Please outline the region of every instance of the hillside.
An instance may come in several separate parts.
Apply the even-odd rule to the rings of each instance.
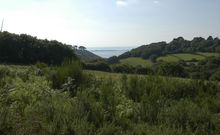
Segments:
[[[144,45],[127,52],[118,56],[118,59],[124,59],[130,57],[140,57],[144,59],[149,59],[154,60],[161,56],[166,56],[170,54],[184,53],[193,54],[196,52],[205,52],[220,53],[220,41],[218,38],[214,38],[214,40],[211,36],[206,39],[199,37],[194,38],[192,41],[185,40],[184,38],[180,37],[175,39],[169,43],[163,42],[153,43],[148,45]]]
[[[76,54],[81,60],[85,60],[90,61],[95,60],[102,59],[100,56],[96,55],[93,53],[87,50],[82,50],[76,49],[74,50]]]
[[[217,37],[213,39],[211,36],[206,39],[199,37],[195,38],[191,41],[186,40],[181,37],[175,39],[169,43],[163,42],[153,43],[148,45],[144,45],[127,52],[117,57],[117,56],[110,57],[107,61],[111,66],[113,71],[118,73],[122,72],[129,73],[152,74],[158,74],[164,76],[174,76],[179,77],[199,79],[210,80],[220,80],[220,41]]]
[[[130,58],[122,59],[121,58],[120,63],[123,63],[128,64],[134,66],[142,65],[140,66],[144,67],[147,67],[148,65],[148,67],[153,65],[153,62],[150,60],[148,60],[136,57],[128,57]]]
[[[167,62],[176,62],[183,61],[189,64],[191,63],[196,64],[198,63],[198,61],[204,60],[209,57],[216,57],[220,56],[220,53],[208,53],[202,52],[199,52],[191,54],[189,53],[182,53],[170,54],[165,56],[161,56],[156,58],[155,62],[151,62],[153,61],[150,59],[144,59],[140,57],[131,57],[123,59],[120,60],[120,63],[124,63],[128,64],[132,66],[136,66],[140,65],[144,67],[151,67],[154,63],[162,61]]]

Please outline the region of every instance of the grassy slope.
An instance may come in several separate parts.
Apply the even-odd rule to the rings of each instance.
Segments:
[[[145,60],[141,58],[131,57],[129,58],[120,60],[121,63],[124,63],[129,64],[133,66],[135,66],[140,65],[144,67],[149,66],[151,66],[153,63],[149,60]]]
[[[220,54],[219,53],[215,53],[201,52],[196,53],[198,54],[206,57],[215,56],[220,56]]]
[[[182,53],[175,54],[171,54],[166,56],[162,56],[157,58],[157,61],[162,60],[168,62],[176,62],[180,60],[188,61],[193,59],[200,60],[207,58],[205,57],[214,56],[220,56],[220,54],[218,53],[211,53],[197,52],[196,54]],[[141,65],[145,67],[148,66],[152,66],[153,63],[149,60],[145,60],[141,58],[137,58],[132,57],[125,59],[121,59],[120,61],[121,63],[125,63],[129,64],[133,66]],[[196,64],[196,62],[193,63]]]
[[[172,54],[175,56],[185,61],[191,60],[194,59],[200,60],[205,59],[205,57],[200,55],[192,54],[183,53],[181,54]]]
[[[161,60],[163,61],[172,62],[170,61],[175,62],[180,61],[178,60],[180,59],[172,55],[166,55],[168,56],[164,56],[157,58],[157,61]]]

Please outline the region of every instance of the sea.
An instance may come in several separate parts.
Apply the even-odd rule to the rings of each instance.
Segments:
[[[103,58],[108,58],[112,56],[118,56],[126,52],[131,50],[132,49],[136,47],[87,47],[87,50]]]

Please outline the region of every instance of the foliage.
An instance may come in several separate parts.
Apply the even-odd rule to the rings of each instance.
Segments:
[[[68,46],[57,41],[40,40],[35,37],[30,36],[25,34],[18,35],[9,33],[10,32],[0,32],[0,61],[1,63],[20,64],[34,64],[39,61],[42,62],[49,64],[53,64],[57,65],[61,64],[64,59],[67,58],[69,59],[76,58],[76,56],[73,50],[69,47]]]
[[[220,71],[218,71],[214,73],[210,78],[210,80],[216,81],[220,81]]]
[[[18,67],[4,66],[7,75],[1,80],[0,91],[0,134],[56,134],[77,134],[84,135],[105,134],[109,135],[116,134],[122,135],[126,134],[131,135],[135,134],[140,135],[145,134],[162,135],[184,135],[193,134],[197,135],[204,134],[214,135],[219,133],[218,129],[220,121],[217,114],[220,113],[220,107],[219,85],[213,82],[197,80],[167,78],[158,76],[126,75],[121,76],[113,78],[109,78],[111,73],[105,73],[104,77],[100,77],[96,70],[92,76],[89,72],[83,72],[79,61],[66,61],[59,67],[42,67],[48,69],[48,72],[39,76],[35,72],[39,69],[35,66],[23,67]],[[52,87],[55,80],[51,79],[47,80],[51,73],[55,77],[60,77],[55,82],[61,85],[55,89]],[[112,74],[113,77],[117,74]]]
[[[89,62],[84,62],[83,64],[83,68],[89,70],[96,70],[110,72],[111,70],[110,66],[104,61],[102,60],[97,60]]]
[[[119,62],[119,58],[118,60],[117,56],[113,56],[107,59],[108,64],[118,64]]]
[[[0,66],[0,80],[4,78],[8,75],[9,75],[10,71],[8,68],[9,67],[4,66]]]
[[[120,62],[123,63],[128,64],[132,66],[137,66],[141,65],[143,67],[149,67],[153,65],[151,64],[153,64],[151,60],[145,60],[141,58],[133,57],[132,57],[125,59],[121,59]]]
[[[193,78],[198,78],[207,80],[211,79],[209,80],[218,80],[218,73],[220,65],[220,57],[216,57],[212,56],[214,57],[209,57],[205,59],[198,62],[198,65],[194,66],[192,64],[190,68],[188,68],[188,72],[191,73],[192,78],[195,77]],[[193,76],[194,75],[196,76]]]
[[[134,73],[134,68],[131,66],[127,64],[114,64],[116,65],[112,65],[112,71],[118,73]]]
[[[144,45],[118,56],[119,59],[124,59],[130,57],[140,57],[146,59],[148,59],[154,57],[155,60],[155,56],[160,57],[158,56],[163,56],[171,54],[180,53],[185,53],[204,52],[219,52],[220,41],[218,38],[212,39],[214,38],[208,38],[206,41],[205,39],[200,37],[196,37],[191,41],[186,40],[182,37],[178,37],[169,43],[163,42],[153,43],[148,45]]]
[[[159,67],[159,74],[166,76],[182,77],[186,77],[187,76],[183,66],[178,63],[174,62],[166,62],[162,63]]]
[[[81,65],[79,61],[67,60],[66,61],[65,60],[59,68],[58,66],[54,74],[51,75],[48,79],[52,81],[52,87],[56,89],[61,89],[64,83],[66,83],[66,82],[71,80],[75,83],[71,84],[74,85],[74,88],[79,86],[82,82],[83,77],[81,76],[83,76],[82,69]],[[73,88],[72,92],[74,90]]]

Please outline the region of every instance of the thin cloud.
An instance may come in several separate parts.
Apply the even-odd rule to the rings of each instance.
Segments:
[[[116,5],[121,6],[125,6],[136,3],[138,1],[136,0],[117,0],[116,3]]]
[[[124,6],[128,5],[128,1],[123,1],[119,0],[121,1],[116,1],[116,5],[120,6]]]
[[[158,4],[160,2],[157,0],[152,1],[155,3],[153,4]]]

